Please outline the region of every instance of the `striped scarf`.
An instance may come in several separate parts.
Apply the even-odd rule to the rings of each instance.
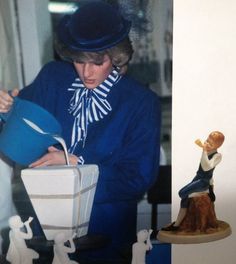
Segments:
[[[71,145],[69,149],[69,153],[73,153],[77,145],[80,141],[83,141],[83,146],[84,148],[87,135],[88,127],[89,123],[93,123],[94,121],[98,121],[104,118],[112,109],[110,104],[106,98],[112,86],[120,80],[120,76],[117,70],[113,69],[109,76],[97,87],[93,89],[87,89],[78,77],[67,90],[74,92],[74,93],[70,101],[70,105],[68,110],[70,114],[74,115],[74,122],[72,130]]]

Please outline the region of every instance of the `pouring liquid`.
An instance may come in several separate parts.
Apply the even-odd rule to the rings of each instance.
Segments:
[[[69,166],[70,164],[69,159],[68,152],[64,139],[58,136],[55,136],[54,134],[53,138],[55,139],[62,145],[64,152],[66,160],[66,164]]]
[[[68,152],[64,139],[60,137],[57,135],[50,135],[62,145],[66,160],[66,164],[69,166],[70,165],[69,160]],[[38,132],[42,134],[49,135],[51,134],[46,132],[45,132],[39,127],[34,123],[31,121],[27,119],[23,118],[24,122],[25,122],[32,128]]]

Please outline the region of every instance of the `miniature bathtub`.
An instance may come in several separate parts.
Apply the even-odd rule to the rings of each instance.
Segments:
[[[28,168],[21,171],[21,176],[27,192],[47,240],[53,240],[56,234],[63,231],[68,237],[72,237],[76,231],[78,238],[87,234],[90,217],[99,173],[97,165],[81,165],[79,166],[52,166],[37,168]]]

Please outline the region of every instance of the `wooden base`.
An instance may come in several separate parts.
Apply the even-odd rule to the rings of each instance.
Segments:
[[[161,241],[161,242],[177,244],[192,244],[205,243],[214,241],[222,239],[228,236],[232,233],[230,225],[226,222],[217,220],[218,227],[217,228],[213,228],[206,230],[206,232],[199,232],[173,231],[159,231],[157,235],[157,240]]]

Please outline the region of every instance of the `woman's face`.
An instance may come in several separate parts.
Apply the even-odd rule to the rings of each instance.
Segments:
[[[86,88],[90,89],[94,89],[95,88],[99,85],[107,78],[111,71],[113,67],[112,68],[112,63],[110,58],[108,55],[104,55],[103,59],[102,61],[98,63],[92,60],[77,61],[73,62],[76,70],[80,78],[84,84]]]

